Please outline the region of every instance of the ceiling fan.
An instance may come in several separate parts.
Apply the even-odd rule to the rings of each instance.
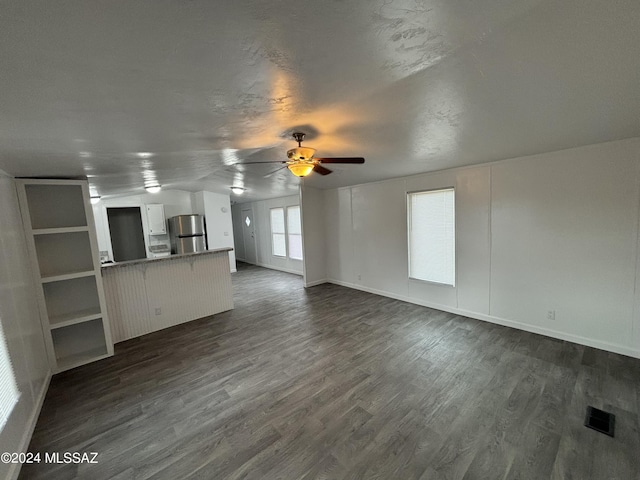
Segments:
[[[298,142],[298,146],[287,151],[288,160],[284,161],[266,161],[246,162],[238,163],[242,165],[253,164],[276,163],[286,164],[279,169],[264,176],[267,177],[287,167],[295,176],[302,177],[309,175],[312,171],[322,175],[327,175],[333,172],[320,164],[361,164],[365,163],[365,159],[361,157],[343,157],[321,158],[314,157],[315,149],[308,147],[302,147],[301,143],[305,137],[305,133],[299,132],[294,132],[291,136]]]

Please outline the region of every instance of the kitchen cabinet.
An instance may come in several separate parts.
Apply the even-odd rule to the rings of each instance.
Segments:
[[[38,304],[50,363],[54,373],[66,370],[113,355],[113,348],[103,289],[96,235],[87,182],[82,180],[18,179],[16,183],[27,244],[36,286]]]
[[[149,235],[163,235],[167,234],[167,230],[163,204],[147,204],[146,206],[147,216]]]

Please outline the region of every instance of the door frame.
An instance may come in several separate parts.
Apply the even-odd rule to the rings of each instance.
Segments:
[[[110,261],[114,261],[113,250],[111,240],[111,235],[108,218],[107,209],[110,208],[136,208],[140,209],[144,240],[146,257],[150,259],[148,222],[146,216],[146,209],[141,208],[144,206],[137,204],[133,204],[125,202],[106,205],[101,205],[103,220],[103,224],[107,237],[107,248]]]

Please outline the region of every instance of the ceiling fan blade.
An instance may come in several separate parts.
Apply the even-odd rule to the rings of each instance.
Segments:
[[[267,178],[270,177],[280,171],[287,168],[287,166],[283,166],[269,173],[264,175],[263,178]]]
[[[323,165],[316,164],[313,169],[313,171],[321,175],[327,175],[333,172],[330,170],[322,166]]]
[[[365,163],[365,159],[361,157],[334,157],[330,158],[314,158],[321,163],[350,164],[361,164]]]
[[[237,162],[232,165],[240,165],[259,164],[280,163],[283,164],[288,163],[285,161],[254,161],[250,162]]]

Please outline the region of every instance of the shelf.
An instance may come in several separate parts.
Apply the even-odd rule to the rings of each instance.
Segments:
[[[33,235],[40,235],[59,234],[81,232],[88,232],[88,226],[79,226],[77,227],[68,227],[48,228],[38,229],[32,230]]]
[[[26,184],[25,188],[32,229],[43,229],[69,227],[87,226],[87,218],[82,186],[78,184],[63,185],[57,184]]]
[[[97,284],[95,275],[57,281],[42,284],[50,328],[56,328],[100,317],[100,303]]]
[[[45,335],[48,359],[52,372],[57,373],[111,356],[113,351],[108,318],[105,310],[96,235],[89,198],[88,183],[83,180],[37,179],[17,179],[18,197],[34,278],[39,279],[37,294],[38,307],[41,312],[42,331]]]
[[[92,320],[98,319],[102,317],[99,307],[95,307],[73,312],[49,317],[50,327],[52,329],[60,328]]]
[[[63,371],[78,367],[95,361],[110,357],[111,355],[107,353],[106,347],[102,348],[97,348],[86,352],[73,355],[58,359],[58,371]]]
[[[44,278],[73,273],[81,271],[94,270],[94,262],[90,238],[90,232],[86,230],[77,232],[65,233],[54,233],[46,235],[37,235],[33,237],[35,245],[40,274]]]
[[[72,272],[59,275],[55,275],[41,278],[42,283],[46,283],[55,282],[85,277],[91,276],[95,276],[95,270],[84,270],[82,271]]]
[[[53,345],[57,362],[58,370],[64,370],[89,362],[108,354],[108,350],[102,320],[100,317],[95,319],[69,325],[59,327],[51,330]]]

